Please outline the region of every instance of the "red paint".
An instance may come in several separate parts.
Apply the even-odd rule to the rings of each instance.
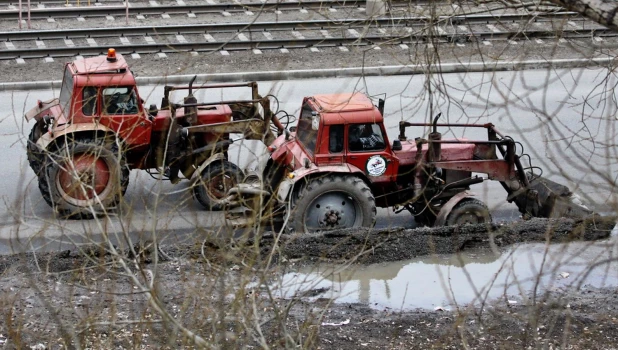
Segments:
[[[453,144],[445,143],[441,145],[441,161],[469,160],[473,158],[475,146],[474,144],[468,144],[464,143],[460,144]],[[416,163],[417,149],[415,141],[401,141],[402,146],[402,150],[398,151],[394,151],[394,153],[399,159],[401,165],[412,165]],[[425,157],[428,149],[428,144],[423,144],[422,147],[423,157]],[[465,143],[466,139],[457,139]]]
[[[105,190],[108,185],[110,178],[109,170],[104,159],[98,158],[91,154],[78,154],[60,170],[59,178],[60,186],[66,195],[74,199],[81,200],[86,200],[91,199]]]

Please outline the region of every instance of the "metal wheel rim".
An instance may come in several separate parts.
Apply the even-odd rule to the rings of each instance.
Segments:
[[[455,225],[472,224],[477,224],[484,223],[486,218],[478,213],[470,211],[466,211],[468,212],[462,213],[457,219],[454,223]]]
[[[359,226],[363,219],[363,215],[360,206],[354,198],[345,192],[333,191],[319,195],[311,202],[304,216],[304,221],[305,229],[310,232],[315,231],[326,230],[340,228],[347,228]]]
[[[104,198],[112,191],[112,175],[109,165],[105,159],[91,154],[84,153],[75,155],[72,159],[62,164],[56,176],[56,186],[60,195],[64,200],[73,205],[85,207],[93,204],[97,197]]]
[[[229,190],[236,185],[236,181],[234,177],[226,173],[223,173],[210,178],[209,178],[207,183],[204,184],[205,189],[208,196],[215,200],[220,200],[226,197]]]

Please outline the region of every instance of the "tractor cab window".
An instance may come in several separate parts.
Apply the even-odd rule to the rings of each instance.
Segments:
[[[348,130],[349,150],[353,152],[356,151],[376,151],[385,149],[385,143],[380,126],[377,124],[365,123],[367,124],[358,124],[350,125]]]
[[[63,80],[59,96],[59,104],[62,111],[65,116],[69,116],[71,109],[71,99],[73,90],[73,86],[74,82],[72,73],[67,64],[65,71]]]
[[[339,153],[343,151],[344,141],[344,125],[331,125],[329,132],[329,153]]]
[[[97,100],[97,87],[85,87],[82,92],[82,113],[87,116],[91,116],[96,114]]]
[[[105,88],[102,93],[103,99],[104,113],[110,115],[115,115],[138,114],[138,106],[135,91],[130,87],[116,87],[114,88]]]
[[[317,131],[319,127],[319,115],[314,115],[313,111],[309,105],[304,105],[302,109],[298,124],[297,131],[297,137],[301,143],[305,146],[306,150],[314,154],[317,140]]]

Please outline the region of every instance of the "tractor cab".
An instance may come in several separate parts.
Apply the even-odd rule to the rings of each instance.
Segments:
[[[97,124],[104,128],[117,132],[126,143],[133,146],[145,145],[150,142],[150,132],[151,124],[144,111],[133,74],[129,69],[126,60],[110,48],[107,55],[75,60],[66,65],[58,103],[62,112],[58,124],[70,123],[74,125],[81,124]]]
[[[381,112],[366,95],[359,93],[317,95],[305,98],[299,119],[296,136],[298,143],[306,155],[317,168],[323,167],[342,166],[353,173],[363,173],[372,183],[391,182],[396,175],[398,160],[393,155],[383,123],[383,117]],[[298,155],[299,164],[304,165],[303,155]]]
[[[117,135],[132,153],[139,154],[149,147],[151,136],[152,123],[146,114],[136,85],[136,81],[124,58],[113,49],[109,49],[107,55],[75,60],[65,65],[59,97],[46,101],[38,101],[37,105],[25,114],[27,122],[33,119],[37,122],[31,138],[37,142],[31,145],[31,152],[35,152],[37,148],[44,149],[69,135],[92,138],[96,135]],[[132,155],[128,155],[129,162],[133,163]],[[140,159],[139,155],[134,159]]]

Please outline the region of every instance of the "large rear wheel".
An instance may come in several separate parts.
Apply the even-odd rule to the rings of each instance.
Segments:
[[[32,128],[30,133],[28,137],[26,149],[27,153],[27,157],[30,166],[37,176],[40,174],[41,167],[44,160],[44,153],[42,149],[36,143],[45,131],[45,123],[42,121],[37,121]]]
[[[207,209],[211,211],[220,211],[226,208],[225,198],[226,198],[230,189],[238,185],[244,177],[242,170],[232,163],[225,160],[216,161],[207,166],[202,172],[200,179],[194,188],[194,194],[197,200]]]
[[[365,182],[356,177],[337,175],[326,175],[312,179],[305,185],[298,189],[294,199],[287,225],[288,232],[296,232],[305,233],[344,228],[361,227],[374,227],[376,219],[376,209],[375,200],[370,189]]]
[[[128,185],[129,179],[129,170],[126,166],[116,144],[112,142],[105,142],[102,138],[94,139],[87,139],[73,140],[60,146],[54,151],[48,153],[39,177],[39,188],[47,203],[63,217],[68,218],[88,218],[106,213],[110,209],[115,208]]]

